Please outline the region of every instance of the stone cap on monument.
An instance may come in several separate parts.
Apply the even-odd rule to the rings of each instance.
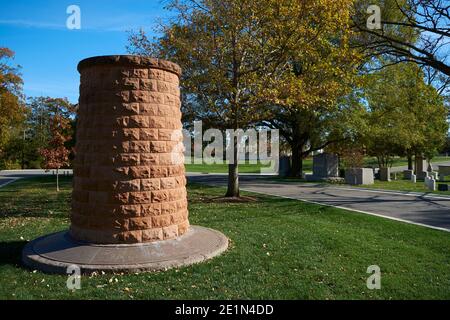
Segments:
[[[105,65],[106,66],[110,65],[119,66],[129,67],[150,68],[154,68],[159,69],[177,74],[180,78],[182,72],[181,67],[177,64],[170,61],[165,60],[157,58],[135,55],[107,55],[103,56],[96,56],[87,58],[82,60],[78,63],[77,69],[80,73],[84,69],[93,66]]]

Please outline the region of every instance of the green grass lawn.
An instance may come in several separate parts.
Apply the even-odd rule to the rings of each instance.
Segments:
[[[228,173],[228,164],[208,164],[202,163],[204,164],[185,164],[186,172],[210,173]],[[260,163],[255,164],[245,163],[239,163],[239,173],[260,173],[261,168],[266,167],[268,168],[270,166],[260,164]]]
[[[45,234],[67,228],[71,185],[70,177],[62,177],[62,191],[57,194],[54,190],[54,177],[45,177],[18,181],[0,189],[0,299],[249,299],[423,299],[450,299],[450,234],[444,232],[353,212],[281,198],[254,195],[258,201],[246,203],[217,203],[213,198],[224,194],[224,189],[197,185],[189,185],[189,206],[191,223],[214,228],[221,231],[231,239],[230,248],[226,253],[205,263],[159,273],[83,276],[81,290],[71,291],[66,288],[66,277],[62,275],[49,275],[31,271],[21,267],[20,254],[26,241]],[[371,265],[379,265],[381,269],[381,290],[368,290],[366,286],[367,268]]]
[[[228,164],[205,164],[207,163],[199,164],[195,164],[185,164],[186,172],[209,173],[228,173]],[[239,163],[239,173],[260,173],[261,168],[269,168],[271,165],[262,165],[261,163],[253,164],[248,163],[248,161],[243,161]],[[306,159],[303,163],[305,171],[312,171],[312,159]]]
[[[366,185],[356,186],[358,187],[372,189],[390,190],[395,191],[411,192],[428,193],[446,195],[450,196],[450,191],[430,191],[425,185],[423,181],[417,181],[415,184],[408,180],[394,180],[389,182],[383,181],[375,180],[373,185]],[[450,182],[447,181],[444,183],[449,184]],[[439,182],[436,183],[439,184]]]

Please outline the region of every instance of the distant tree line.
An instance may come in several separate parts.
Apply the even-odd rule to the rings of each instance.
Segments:
[[[73,157],[74,136],[76,121],[76,105],[71,104],[66,98],[34,97],[25,98],[22,92],[23,81],[20,72],[20,67],[12,65],[14,54],[10,49],[0,47],[0,169],[33,169],[37,168],[56,169],[70,166],[70,161]]]

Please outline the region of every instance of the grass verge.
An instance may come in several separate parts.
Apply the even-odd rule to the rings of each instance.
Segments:
[[[82,278],[80,290],[71,291],[66,288],[67,276],[43,274],[22,268],[20,261],[21,251],[27,240],[67,228],[71,185],[70,178],[62,177],[62,191],[55,193],[53,176],[18,181],[0,189],[0,299],[7,299],[374,299],[450,299],[450,237],[448,233],[348,211],[286,199],[251,194],[257,201],[245,203],[218,203],[210,200],[224,194],[223,188],[190,185],[188,189],[190,217],[191,223],[218,229],[231,239],[231,247],[226,253],[205,263],[164,272],[120,275],[105,274]],[[381,290],[368,290],[366,286],[367,269],[371,264],[381,267]]]

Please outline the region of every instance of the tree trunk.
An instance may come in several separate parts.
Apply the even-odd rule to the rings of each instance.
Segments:
[[[25,129],[23,132],[23,139],[21,151],[21,168],[22,170],[25,169],[24,158],[26,157],[24,156],[25,150]]]
[[[21,168],[22,170],[25,169],[24,156],[24,151],[22,148],[21,157]]]
[[[56,172],[56,189],[58,193],[60,191],[59,186],[59,170],[57,167]]]
[[[298,164],[298,175],[296,176],[303,178],[303,154],[301,154],[299,155]]]
[[[408,166],[408,170],[413,170],[413,165],[412,156],[410,155],[407,156]]]
[[[303,146],[294,139],[293,145],[291,146],[292,156],[292,164],[290,176],[293,177],[302,177],[303,171],[303,151],[302,153]]]
[[[237,137],[233,137],[233,163],[230,163],[228,167],[228,184],[227,191],[225,196],[228,197],[238,197],[240,196],[239,191],[239,184],[238,163],[238,150],[237,145],[238,147]]]
[[[238,167],[237,163],[233,164],[229,164],[228,177],[228,186],[227,191],[225,196],[228,197],[238,197],[240,196],[239,191],[239,182]]]

